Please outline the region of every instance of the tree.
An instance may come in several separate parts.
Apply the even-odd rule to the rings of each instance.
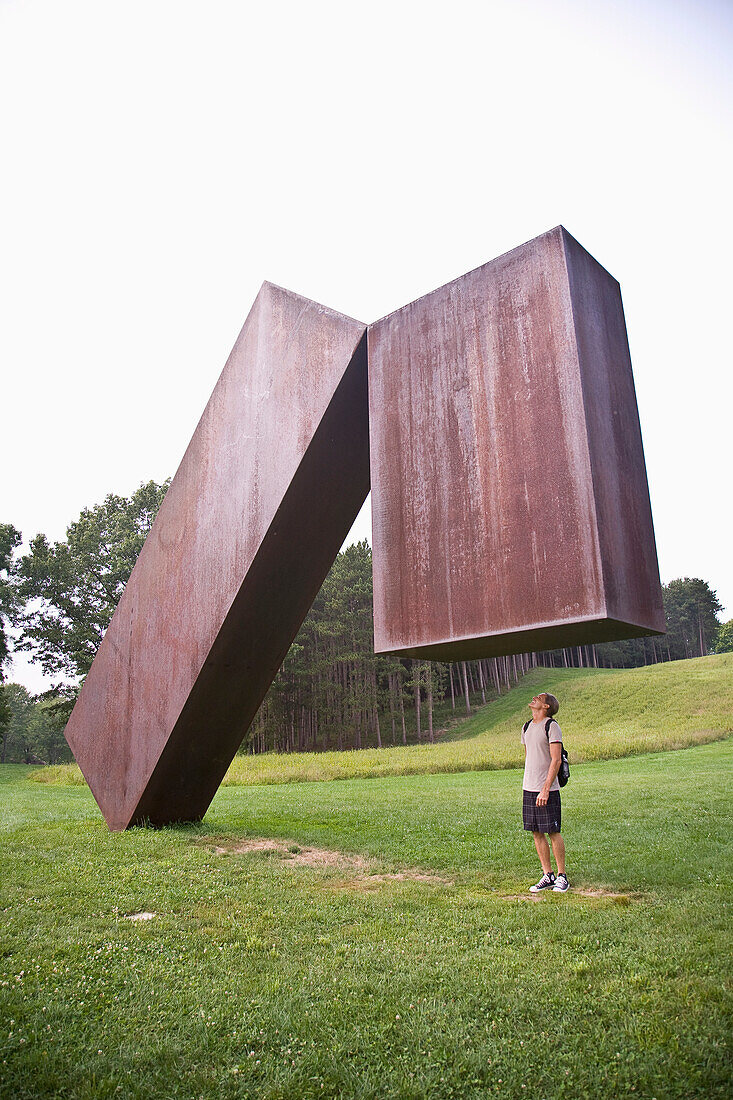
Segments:
[[[720,625],[714,641],[714,653],[720,653],[729,652],[733,651],[733,618]]]
[[[32,755],[46,764],[55,764],[72,760],[73,756],[64,736],[64,728],[68,719],[62,708],[58,708],[53,699],[41,697],[35,701],[29,729],[29,744]]]
[[[38,534],[30,543],[30,552],[20,559],[17,568],[16,597],[26,608],[18,620],[23,632],[16,648],[30,651],[46,673],[80,677],[88,671],[167,489],[168,481],[161,486],[151,481],[142,485],[128,499],[110,493],[102,504],[84,510],[77,521],[67,528],[66,540],[51,545],[44,534]]]
[[[51,764],[72,760],[72,754],[65,741],[63,734],[66,716],[57,712],[53,700],[44,698],[36,699],[21,684],[11,683],[0,687],[0,705],[4,702],[8,712],[8,719],[5,729],[0,729],[2,740],[0,759],[2,763],[10,762],[31,764],[36,763],[47,763]]]
[[[10,649],[8,635],[6,631],[7,623],[12,621],[13,615],[16,605],[15,589],[12,581],[13,573],[12,553],[21,543],[21,534],[14,526],[7,524],[0,524],[0,683],[4,680],[3,669],[10,656]]]
[[[723,609],[716,594],[707,583],[699,578],[684,578],[675,579],[662,588],[667,627],[666,647],[671,660],[705,655],[719,628],[717,613]]]
[[[11,719],[11,712],[5,685],[0,682],[0,762],[5,763],[8,731]]]
[[[4,732],[0,762],[27,762],[32,753],[31,742],[31,722],[34,710],[33,696],[20,684],[11,683],[4,685],[2,691],[10,716]]]

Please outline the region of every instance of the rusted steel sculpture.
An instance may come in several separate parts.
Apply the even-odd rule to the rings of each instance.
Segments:
[[[79,696],[65,734],[107,822],[115,830],[146,821],[158,824],[202,818],[369,490],[371,454],[376,649],[451,660],[662,632],[664,621],[640,432],[618,284],[560,227],[384,318],[368,330],[369,394],[367,394],[367,326],[265,282],[187,449]]]
[[[374,591],[375,650],[447,660],[528,651],[664,632],[664,619],[644,458],[619,284],[560,226],[371,325],[368,332]]]
[[[366,346],[365,325],[266,282],[260,291],[167,494],[94,661],[66,729],[67,739],[109,826],[116,830],[146,820],[159,824],[202,817],[369,491]]]

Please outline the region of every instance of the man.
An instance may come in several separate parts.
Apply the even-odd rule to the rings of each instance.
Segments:
[[[565,872],[565,847],[561,832],[561,810],[560,791],[557,776],[561,764],[562,736],[561,730],[554,718],[559,709],[559,702],[553,694],[541,693],[533,698],[529,706],[533,717],[523,730],[521,740],[525,748],[525,767],[523,783],[523,818],[524,830],[532,832],[543,873],[539,881],[529,889],[534,893],[549,889],[563,893],[570,887]],[[557,877],[552,870],[549,844],[545,834],[549,834],[557,869]],[[546,731],[548,718],[553,720]]]

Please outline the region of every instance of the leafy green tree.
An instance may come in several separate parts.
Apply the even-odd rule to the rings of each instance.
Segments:
[[[168,484],[159,485],[152,481],[142,485],[128,499],[110,493],[101,504],[84,510],[77,521],[68,526],[65,540],[51,544],[44,534],[38,534],[30,543],[30,552],[20,559],[17,568],[16,597],[26,608],[18,620],[23,632],[16,648],[29,651],[47,674],[80,677],[86,675],[165,494]]]
[[[13,570],[13,552],[21,543],[21,533],[13,526],[9,524],[0,524],[0,684],[4,678],[3,669],[10,656],[10,648],[6,625],[12,620],[16,604],[15,588],[12,582]]]
[[[37,699],[21,684],[9,683],[0,688],[0,696],[8,710],[8,721],[2,733],[2,746],[1,757],[2,763],[47,763],[52,764],[72,760],[72,754],[62,734],[66,718],[55,710],[53,700],[43,698]]]
[[[64,736],[64,728],[68,717],[61,708],[56,707],[53,699],[41,697],[35,701],[29,729],[29,742],[32,755],[48,764],[55,764],[72,760],[73,756]]]
[[[11,717],[11,713],[5,685],[0,682],[0,762],[5,762],[7,735]]]
[[[4,733],[0,759],[2,763],[13,762],[30,762],[30,758],[33,754],[31,730],[31,724],[34,712],[34,698],[24,686],[14,683],[4,684],[2,691],[8,709],[9,717]]]
[[[733,618],[720,625],[714,643],[714,653],[720,653],[729,652],[733,651]]]

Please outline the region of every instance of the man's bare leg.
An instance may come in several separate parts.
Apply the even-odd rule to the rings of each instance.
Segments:
[[[543,872],[549,874],[552,870],[550,856],[550,848],[545,834],[540,832],[533,832],[533,836],[536,848],[540,861]]]
[[[565,848],[564,841],[560,833],[557,832],[549,834],[555,860],[557,867],[558,874],[565,874]]]

